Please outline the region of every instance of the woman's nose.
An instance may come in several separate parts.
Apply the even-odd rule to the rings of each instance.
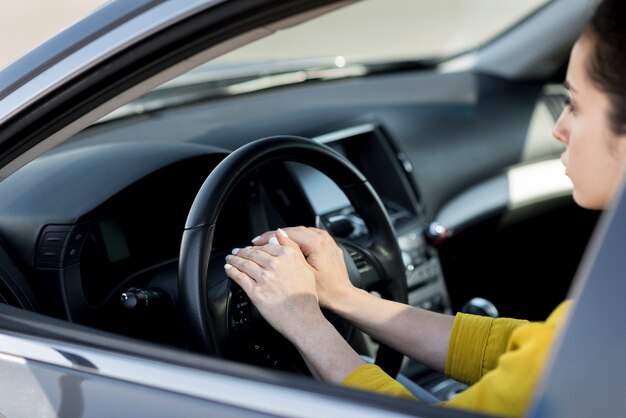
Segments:
[[[555,124],[553,128],[552,135],[553,133],[554,138],[568,146],[569,134],[569,129],[567,128],[566,117],[567,119],[566,110],[564,110]]]

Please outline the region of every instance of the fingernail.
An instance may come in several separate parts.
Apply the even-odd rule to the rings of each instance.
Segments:
[[[232,266],[231,265],[227,263],[228,264],[224,264],[224,268],[225,270],[229,270]]]
[[[253,243],[257,241],[261,238],[260,234],[259,236],[257,236],[250,241],[253,242]]]
[[[276,237],[274,236],[272,236],[269,240],[268,242],[275,245],[280,245]]]
[[[233,257],[233,255],[227,255],[225,258],[226,261],[230,261]]]
[[[240,250],[240,248],[235,248],[230,252],[234,255],[236,255]]]
[[[285,231],[280,228],[277,229],[278,233],[279,233],[284,237],[288,237],[288,235]]]

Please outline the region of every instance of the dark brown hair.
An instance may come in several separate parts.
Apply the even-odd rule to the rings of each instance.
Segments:
[[[611,130],[618,135],[626,133],[626,0],[602,0],[598,6],[583,36],[590,36],[593,41],[593,47],[590,60],[587,65],[587,72],[596,87],[608,94],[610,105],[608,117]]]

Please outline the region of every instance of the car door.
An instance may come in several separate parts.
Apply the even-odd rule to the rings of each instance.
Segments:
[[[428,251],[429,264],[407,263],[407,271],[416,277],[409,300],[418,307],[435,301],[417,272],[436,271],[437,292],[443,289],[447,301],[437,308],[454,313],[475,295],[491,300],[503,315],[541,319],[565,294],[598,215],[574,207],[565,184],[550,185],[545,192],[520,196],[518,187],[552,171],[560,150],[545,131],[558,114],[562,91],[558,88],[570,45],[584,21],[587,10],[559,1],[540,4],[501,36],[452,56],[354,67],[354,75],[333,79],[333,72],[309,71],[312,83],[274,85],[268,90],[244,90],[247,94],[196,99],[195,107],[173,107],[150,113],[157,86],[203,62],[250,41],[345,5],[330,1],[173,1],[112,2],[86,21],[64,33],[3,72],[0,111],[0,175],[6,178],[40,155],[69,139],[66,150],[83,141],[96,141],[108,123],[120,143],[145,129],[155,136],[177,133],[176,141],[217,147],[226,153],[256,138],[278,134],[308,136],[350,151],[384,197],[400,199],[409,209],[409,220],[396,226],[402,240],[416,236]],[[192,355],[177,363],[181,351],[168,351],[130,342],[121,344],[116,336],[105,334],[96,346],[89,331],[68,323],[51,322],[48,330],[37,315],[23,317],[9,308],[3,321],[5,365],[19,364],[19,373],[44,377],[44,398],[52,399],[47,411],[91,412],[102,403],[139,397],[155,403],[158,415],[191,405],[190,414],[212,412],[287,416],[409,414],[425,416],[465,415],[382,398],[329,387],[225,362],[203,361]],[[538,25],[530,18],[541,11],[554,18],[568,10],[551,48],[533,50],[558,56],[549,66],[542,56],[518,57],[520,48],[554,26]],[[129,112],[149,120],[141,124],[118,116]],[[110,412],[136,413],[120,401]],[[18,254],[22,240],[11,240],[12,252]],[[393,178],[407,189],[387,188]],[[380,166],[394,170],[396,177],[388,177]],[[537,62],[548,65],[543,72],[531,66]],[[364,138],[377,146],[361,148]],[[138,378],[160,372],[159,379]],[[181,379],[180,388],[167,379]],[[295,400],[267,402],[281,397]],[[335,60],[335,70],[346,64]],[[508,288],[529,289],[525,294]],[[269,397],[252,396],[254,390]],[[571,225],[577,226],[573,239]]]

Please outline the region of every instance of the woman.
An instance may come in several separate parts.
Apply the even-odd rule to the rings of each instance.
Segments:
[[[505,318],[495,319],[462,314],[452,317],[377,298],[351,285],[341,251],[327,233],[313,228],[296,227],[266,233],[254,240],[255,246],[233,251],[225,266],[227,274],[243,288],[268,322],[289,339],[299,350],[315,376],[326,381],[399,396],[412,397],[406,389],[375,365],[365,363],[323,316],[320,305],[339,314],[372,336],[412,358],[471,386],[445,405],[481,412],[522,417],[527,410],[551,346],[562,325],[571,302],[565,300],[544,323],[537,323]],[[570,100],[554,128],[554,136],[567,147],[561,159],[574,186],[573,197],[584,208],[604,209],[612,203],[621,183],[626,164],[626,54],[622,46],[626,44],[625,5],[622,0],[604,0],[598,7],[591,21],[572,49],[565,84],[570,92]]]

